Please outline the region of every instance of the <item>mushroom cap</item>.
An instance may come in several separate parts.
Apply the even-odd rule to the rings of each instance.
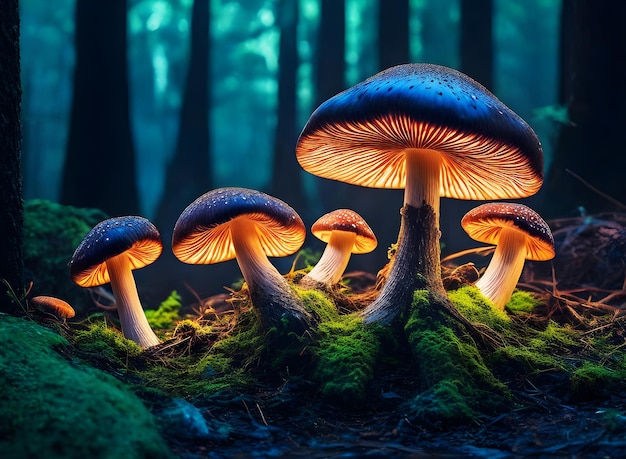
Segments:
[[[513,203],[486,203],[475,208],[466,213],[461,221],[461,225],[471,238],[480,242],[497,245],[503,228],[514,229],[526,235],[526,259],[540,261],[552,259],[555,255],[553,235],[548,225],[535,211],[524,205]]]
[[[539,140],[530,126],[484,87],[466,75],[450,68],[431,64],[403,64],[383,71],[327,100],[316,109],[301,132],[296,148],[297,159],[303,168],[314,175],[358,185],[377,188],[404,188],[406,183],[404,150],[414,148],[433,150],[441,153],[440,195],[459,199],[482,200],[526,197],[537,193],[543,181],[543,154]]]
[[[75,251],[69,265],[71,278],[78,285],[84,287],[92,287],[101,285],[111,282],[106,262],[110,258],[124,254],[133,269],[141,268],[155,261],[160,255],[163,247],[160,234],[155,226],[145,218],[138,216],[124,216],[107,219],[97,224],[85,237]]]
[[[377,239],[369,225],[366,222],[358,213],[349,209],[337,209],[322,216],[312,225],[311,230],[312,234],[322,241],[328,243],[333,231],[342,231],[356,234],[355,243],[351,252],[355,254],[369,253],[377,247]]]
[[[261,244],[267,256],[287,256],[297,251],[302,245],[306,236],[306,229],[302,220],[295,210],[283,201],[259,191],[236,187],[226,187],[210,191],[199,197],[182,212],[175,225],[172,238],[172,248],[175,255],[181,262],[192,264],[208,264],[217,263],[233,259],[236,255],[231,235],[230,224],[234,219],[245,219],[254,224]]]
[[[70,304],[65,301],[55,297],[42,295],[41,295],[30,298],[29,304],[42,311],[50,313],[62,319],[73,318],[75,315],[75,311]]]

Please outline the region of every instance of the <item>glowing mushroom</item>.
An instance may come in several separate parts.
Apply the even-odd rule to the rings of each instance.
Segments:
[[[57,318],[64,319],[73,318],[75,315],[75,311],[70,304],[65,301],[55,297],[43,295],[39,295],[31,298],[29,301],[30,305],[43,312],[51,314]]]
[[[551,259],[555,256],[553,236],[547,223],[534,211],[525,205],[510,203],[487,203],[470,210],[462,219],[461,223],[463,228],[472,239],[497,246],[491,261],[483,275],[476,283],[482,294],[493,302],[499,309],[503,309],[510,298],[518,282],[526,259],[542,261]]]
[[[346,268],[352,254],[360,254],[372,252],[377,247],[377,239],[369,226],[359,214],[349,209],[339,209],[323,215],[312,225],[311,230],[312,234],[327,244],[322,256],[312,270],[300,280],[300,285],[307,287],[314,287],[318,285],[329,286],[338,283]]]
[[[516,198],[529,196],[539,191],[543,178],[543,153],[537,137],[529,125],[480,84],[456,70],[432,64],[403,64],[383,71],[327,100],[315,110],[302,131],[296,147],[297,160],[304,169],[317,176],[367,187],[405,189],[402,217],[397,249],[386,281],[378,298],[363,311],[366,322],[390,323],[410,303],[415,288],[427,288],[432,292],[445,295],[441,277],[439,239],[439,197],[475,200]]]
[[[159,232],[153,224],[143,217],[135,216],[124,216],[107,219],[97,224],[85,237],[75,251],[70,263],[70,272],[72,280],[81,287],[93,287],[102,285],[110,282],[116,304],[122,330],[125,337],[136,342],[139,346],[146,348],[161,343],[148,323],[140,302],[132,270],[141,268],[154,262],[162,253],[162,244]]]
[[[212,190],[199,197],[183,211],[174,227],[172,245],[174,254],[180,261],[190,264],[211,264],[236,259],[248,287],[253,305],[264,327],[279,326],[285,318],[296,331],[304,331],[310,326],[311,317],[287,281],[268,260],[268,256],[286,256],[294,253],[301,247],[306,236],[306,228],[295,210],[282,201],[259,191],[232,187]]]

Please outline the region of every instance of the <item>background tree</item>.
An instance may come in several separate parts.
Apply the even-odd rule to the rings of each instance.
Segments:
[[[409,21],[410,15],[409,0],[396,0],[392,2],[383,0],[379,0],[378,29],[378,53],[379,69],[382,70],[392,66],[409,62]]]
[[[18,0],[0,0],[0,51],[0,104],[0,165],[0,237],[0,279],[7,282],[16,295],[21,296],[24,291],[22,245],[23,209],[21,195],[20,145],[21,141],[20,106],[21,97],[19,43],[20,26],[18,4]],[[6,286],[3,282],[0,286],[0,312],[17,313],[18,307],[9,298]]]
[[[298,135],[297,118],[297,98],[296,89],[297,69],[299,64],[297,45],[297,29],[299,14],[298,2],[291,0],[280,0],[277,5],[277,15],[280,32],[279,48],[277,121],[275,133],[271,188],[269,193],[285,201],[300,213],[304,212],[307,207],[304,193],[302,177],[302,170],[295,157],[294,150]]]
[[[460,0],[460,32],[458,45],[460,58],[460,66],[459,70],[468,75],[489,89],[493,91],[493,7],[492,0]],[[455,252],[476,245],[462,229],[459,223],[467,211],[481,203],[454,199],[443,199],[441,203],[441,216],[440,223],[442,230],[442,240],[446,253]]]
[[[210,105],[209,89],[211,86],[210,73],[210,0],[194,0],[191,16],[191,37],[189,63],[181,109],[179,128],[175,152],[166,171],[166,182],[155,222],[164,234],[169,234],[182,210],[199,196],[213,188],[210,163],[210,129],[209,125]]]
[[[75,38],[76,60],[68,142],[62,181],[61,203],[83,207],[96,207],[111,215],[135,214],[139,212],[135,157],[130,125],[127,62],[127,0],[111,0],[104,5],[88,0],[77,0]]]
[[[320,20],[317,34],[314,64],[314,76],[315,108],[334,95],[345,89],[345,73],[346,69],[345,56],[345,37],[346,33],[345,0],[320,0]],[[349,189],[350,185],[329,180],[316,178],[315,182],[318,187],[321,203],[314,211],[320,214],[341,207],[349,206],[349,200],[346,194]]]
[[[460,59],[461,63],[460,70],[473,78],[489,89],[493,91],[493,35],[492,31],[493,15],[493,0],[460,0],[461,15],[460,20]]]
[[[626,29],[622,26],[626,20],[626,2],[573,0],[562,4],[561,65],[559,102],[567,108],[569,122],[561,126],[555,148],[553,160],[543,190],[541,203],[545,217],[571,216],[579,214],[579,206],[591,213],[617,209],[618,205],[606,197],[586,186],[567,170],[571,171],[602,192],[626,206],[626,182],[622,174],[626,166],[626,157],[623,153],[624,146],[623,133],[626,122],[626,112],[623,108],[626,101],[626,92],[622,90],[626,75],[623,63],[626,59]]]

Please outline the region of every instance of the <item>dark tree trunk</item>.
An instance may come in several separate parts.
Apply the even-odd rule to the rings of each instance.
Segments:
[[[278,4],[278,20],[280,27],[278,89],[278,105],[277,124],[275,134],[272,178],[270,194],[284,200],[297,210],[302,211],[306,206],[302,177],[302,170],[295,157],[294,150],[298,134],[297,126],[296,87],[296,77],[298,65],[297,38],[297,27],[299,14],[297,1],[289,0],[281,0]]]
[[[623,172],[626,168],[626,157],[622,152],[624,147],[623,132],[626,121],[626,92],[621,89],[626,79],[626,71],[623,64],[626,60],[626,28],[622,27],[626,19],[626,3],[609,1],[574,0],[563,3],[562,30],[568,34],[562,37],[561,61],[564,66],[561,73],[561,103],[567,106],[570,122],[561,127],[554,153],[554,157],[542,193],[542,213],[548,218],[576,214],[583,209],[590,213],[620,208],[606,195],[626,206],[626,183]],[[597,191],[587,186],[568,171],[578,175]]]
[[[461,16],[460,21],[460,38],[459,42],[460,58],[460,70],[491,90],[493,86],[493,35],[492,31],[493,13],[493,0],[461,0],[460,5]],[[453,199],[442,199],[440,225],[442,232],[442,240],[446,253],[453,253],[475,245],[462,228],[459,223],[465,213],[480,203]]]
[[[17,297],[21,297],[24,292],[22,233],[23,223],[23,209],[21,197],[22,176],[20,167],[21,141],[20,108],[21,97],[19,43],[20,26],[18,4],[18,0],[0,0],[0,51],[0,111],[0,193],[0,282],[0,312],[15,314],[19,311],[18,305],[9,298],[9,287]]]
[[[379,52],[379,69],[382,70],[400,64],[409,63],[409,0],[397,0],[390,2],[387,0],[379,0],[378,30]]]
[[[321,0],[320,22],[318,31],[315,70],[315,83],[317,106],[345,88],[345,0]]]
[[[129,115],[129,102],[127,70],[127,0],[112,0],[103,4],[89,0],[77,0],[75,41],[76,61],[68,143],[63,176],[61,199],[63,203],[83,207],[96,207],[111,215],[137,214],[139,210],[135,159]]]
[[[473,78],[492,91],[493,83],[493,45],[492,36],[493,0],[461,0],[460,54],[461,66],[460,70]]]
[[[165,232],[170,232],[183,209],[199,196],[212,189],[212,178],[210,172],[209,90],[210,84],[209,70],[210,54],[210,0],[194,0],[192,11],[191,32],[191,50],[188,71],[181,109],[180,124],[175,153],[167,169],[165,186],[155,222]]]

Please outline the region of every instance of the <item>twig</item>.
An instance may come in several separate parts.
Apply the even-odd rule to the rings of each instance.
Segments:
[[[581,182],[585,186],[621,209],[626,210],[626,205],[625,205],[616,199],[612,197],[601,191],[592,185],[577,174],[569,169],[566,168],[565,171]]]

